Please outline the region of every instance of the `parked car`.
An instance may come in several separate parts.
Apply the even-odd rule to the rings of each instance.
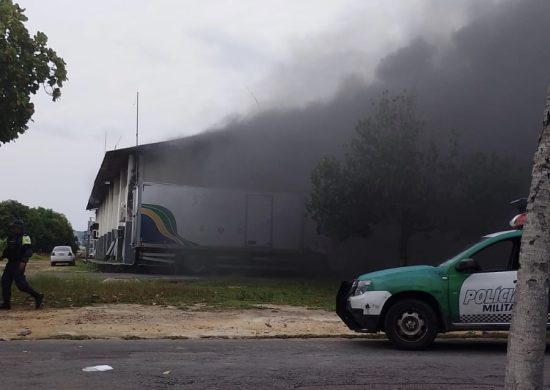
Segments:
[[[51,266],[53,266],[59,263],[65,263],[71,265],[75,265],[75,256],[70,246],[56,246],[52,251],[50,258]]]
[[[438,266],[412,266],[383,270],[362,275],[352,281],[343,282],[337,297],[337,314],[352,331],[371,333],[383,331],[394,346],[403,349],[420,349],[428,347],[439,333],[460,330],[507,330],[510,324],[516,284],[522,229],[525,219],[525,214],[515,217],[510,224],[517,229],[484,236],[482,240]]]

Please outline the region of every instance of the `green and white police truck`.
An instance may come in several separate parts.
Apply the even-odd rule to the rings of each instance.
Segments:
[[[355,280],[342,283],[337,298],[337,313],[347,326],[354,331],[371,333],[384,331],[389,339],[396,347],[404,349],[420,349],[428,347],[439,333],[463,330],[508,330],[511,318],[517,275],[521,237],[525,214],[520,214],[510,222],[516,229],[484,236],[479,242],[437,266],[410,266],[383,270],[362,275]]]

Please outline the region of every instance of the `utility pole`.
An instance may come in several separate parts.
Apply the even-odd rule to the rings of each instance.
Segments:
[[[139,144],[139,92],[140,91],[136,92],[136,148]]]

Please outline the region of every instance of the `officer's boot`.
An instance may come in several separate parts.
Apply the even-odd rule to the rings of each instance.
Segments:
[[[4,289],[3,288],[2,294],[3,302],[0,306],[0,310],[7,310],[11,309],[11,303],[10,305],[11,299],[11,291],[7,291]]]
[[[42,306],[44,298],[44,294],[40,293],[36,293],[38,294],[34,297],[35,299],[35,305],[36,309],[40,309]]]

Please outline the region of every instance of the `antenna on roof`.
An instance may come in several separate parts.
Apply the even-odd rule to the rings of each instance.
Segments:
[[[140,91],[136,92],[136,148],[139,144],[139,92]]]
[[[261,110],[260,102],[259,101],[251,89],[245,83],[245,86],[247,90],[254,100],[256,104],[259,111]]]
[[[117,141],[114,146],[114,150],[118,149],[117,148],[117,146],[120,141],[122,137],[121,135]]]

